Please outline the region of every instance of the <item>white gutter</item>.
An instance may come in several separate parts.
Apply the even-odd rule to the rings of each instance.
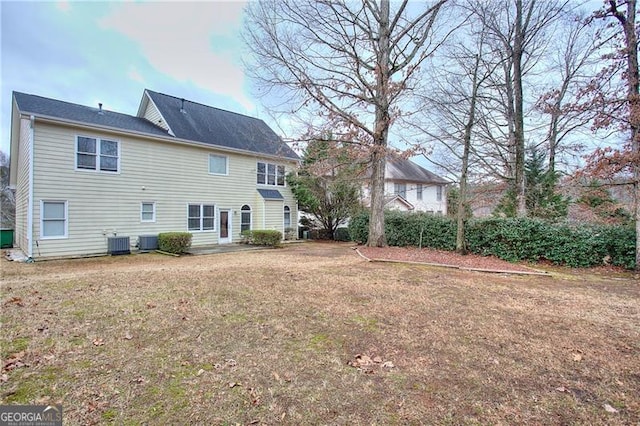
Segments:
[[[62,119],[44,115],[36,114],[29,117],[37,116],[40,121],[57,124],[61,123],[87,129],[99,129],[122,135],[132,135],[165,142],[177,143],[182,145],[186,145],[210,149],[214,149],[225,152],[239,153],[245,155],[250,155],[259,158],[270,158],[282,161],[283,160],[290,162],[300,163],[301,159],[298,159],[251,151],[220,146],[173,137],[154,135],[148,133],[131,130],[125,130],[108,126],[93,124],[89,124],[72,120]],[[23,112],[23,116],[29,113]]]
[[[28,243],[26,256],[31,258],[33,254],[33,203],[34,193],[33,195],[34,187],[34,147],[35,143],[34,136],[35,119],[34,115],[30,115],[30,126],[29,137],[30,141],[29,160],[29,169],[28,173],[29,177],[28,202],[27,213],[27,237]]]

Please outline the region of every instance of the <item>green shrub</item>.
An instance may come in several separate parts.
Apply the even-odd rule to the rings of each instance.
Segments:
[[[275,230],[252,230],[250,234],[250,244],[269,246],[279,246],[282,240],[282,232]]]
[[[334,240],[339,241],[351,241],[351,240],[349,232],[349,228],[345,227],[341,227],[337,228],[334,234]]]
[[[610,226],[601,231],[606,252],[610,257],[610,261],[613,265],[620,266],[628,269],[632,269],[636,266],[635,262],[636,240],[636,233],[633,225],[627,225],[625,226]]]
[[[361,212],[351,217],[349,222],[348,229],[351,240],[359,244],[363,244],[367,241],[368,237],[369,215],[369,211],[363,209]]]
[[[241,232],[241,240],[240,242],[244,244],[251,244],[252,242],[252,231],[250,230],[245,230]]]
[[[545,245],[546,223],[540,219],[518,218],[491,218],[482,220],[470,221],[466,230],[467,242],[470,251],[484,255],[493,255],[508,261],[527,260],[536,261],[543,257]]]
[[[466,233],[467,245],[471,252],[483,255],[493,255],[508,261],[526,260],[535,262],[544,259],[557,264],[562,264],[573,267],[586,267],[600,265],[605,262],[631,269],[635,267],[635,229],[631,226],[611,226],[577,225],[563,222],[555,223],[533,218],[488,218],[468,221]],[[394,246],[419,246],[445,250],[455,250],[456,222],[450,218],[423,213],[388,211],[385,214],[385,231],[388,244]],[[367,241],[369,219],[368,212],[364,212],[351,218],[348,230],[353,241],[363,243]]]
[[[192,238],[192,234],[187,232],[169,232],[165,233],[160,233],[158,236],[158,244],[159,250],[164,251],[169,253],[173,253],[177,254],[184,253],[191,245]]]

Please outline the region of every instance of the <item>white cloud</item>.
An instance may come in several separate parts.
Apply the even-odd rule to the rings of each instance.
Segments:
[[[253,111],[256,107],[246,96],[243,88],[244,74],[239,62],[240,33],[244,3],[238,2],[153,2],[151,3],[126,3],[114,4],[112,13],[99,22],[102,27],[115,30],[125,35],[139,45],[140,49],[153,67],[177,80],[190,81],[196,85],[233,99],[249,111]],[[128,75],[132,78],[139,74],[130,71]]]
[[[135,66],[131,66],[129,69],[127,74],[129,78],[133,80],[142,84],[146,84],[145,83],[144,77],[143,77]]]
[[[69,12],[71,9],[71,4],[68,2],[70,1],[57,1],[55,5],[57,9],[63,12]]]

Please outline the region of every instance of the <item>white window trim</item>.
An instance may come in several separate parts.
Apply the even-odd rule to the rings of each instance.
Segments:
[[[395,182],[394,185],[394,195],[399,196],[406,200],[407,198],[407,184],[405,183],[401,183]]]
[[[272,187],[276,187],[283,188],[287,187],[286,178],[287,168],[284,164],[272,163],[265,161],[256,161],[256,181],[257,185]],[[264,183],[257,183],[258,168],[258,164],[265,164],[265,174],[264,172],[265,179]],[[275,168],[275,184],[269,184],[268,181],[269,179],[268,166],[272,164]],[[284,168],[283,181],[283,185],[278,185],[278,170],[279,166]]]
[[[40,201],[40,239],[43,240],[68,239],[68,224],[69,220],[68,213],[68,200],[55,200],[47,199]],[[43,236],[44,228],[44,203],[64,203],[64,235],[50,236]]]
[[[218,154],[214,154],[210,153],[208,157],[208,170],[210,175],[223,176],[228,176],[229,174],[229,157],[225,155]],[[216,173],[211,171],[211,156],[216,157],[225,158],[225,172],[223,173]]]
[[[424,188],[422,184],[416,184],[416,198],[418,201],[422,201],[423,200],[423,196]]]
[[[249,213],[249,230],[253,230],[253,211],[250,205],[246,204],[249,208],[249,210],[242,210],[242,207],[244,207],[244,204],[240,209],[240,232],[242,232],[242,224],[243,226],[242,215],[244,213]]]
[[[93,173],[116,174],[120,174],[121,170],[121,141],[117,139],[103,138],[95,136],[81,135],[76,135],[75,139],[74,154],[75,171]],[[92,139],[96,139],[96,169],[78,168],[78,139],[80,137]],[[101,144],[100,143],[103,139],[107,141],[116,142],[117,144],[117,170],[115,171],[100,170],[100,148]]]
[[[155,223],[156,221],[156,202],[148,201],[142,201],[140,205],[140,221],[143,223]],[[152,211],[152,219],[150,220],[145,220],[143,217],[143,205],[146,204],[151,204],[153,208]]]
[[[437,185],[436,188],[436,201],[441,202],[443,198],[443,186],[441,185]]]
[[[283,205],[283,230],[285,233],[287,228],[293,228],[292,223],[292,210],[289,205],[285,205],[284,207]],[[285,217],[286,217],[287,210],[286,210],[288,207],[289,211],[288,209],[289,217],[289,225],[287,226]]]
[[[217,232],[218,228],[216,222],[218,219],[218,207],[214,203],[208,202],[188,202],[186,206],[186,216],[187,220],[186,226],[187,232],[194,233],[198,233]],[[194,230],[189,229],[189,205],[200,205],[200,229]],[[213,222],[213,229],[209,229],[203,230],[203,211],[205,206],[213,206],[214,213]]]

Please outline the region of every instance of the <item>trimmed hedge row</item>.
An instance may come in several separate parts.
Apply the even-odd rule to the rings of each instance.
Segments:
[[[242,234],[244,242],[255,245],[274,246],[279,246],[282,240],[282,232],[275,230],[252,230],[248,231],[243,231]]]
[[[466,235],[468,247],[471,252],[483,255],[493,255],[508,261],[526,260],[531,261],[548,260],[554,263],[567,265],[573,267],[586,267],[600,265],[605,262],[631,269],[635,268],[635,229],[631,226],[575,225],[567,223],[550,223],[539,219],[527,218],[491,218],[470,220],[467,226]],[[454,250],[457,225],[454,219],[430,214],[387,211],[385,215],[385,230],[388,244],[394,246],[419,246],[445,250]],[[367,211],[350,219],[349,232],[354,242],[363,243],[367,241],[369,216]]]
[[[166,233],[160,233],[158,236],[158,246],[159,250],[164,251],[170,253],[180,254],[185,252],[191,245],[192,238],[192,234],[187,232],[168,232]]]

